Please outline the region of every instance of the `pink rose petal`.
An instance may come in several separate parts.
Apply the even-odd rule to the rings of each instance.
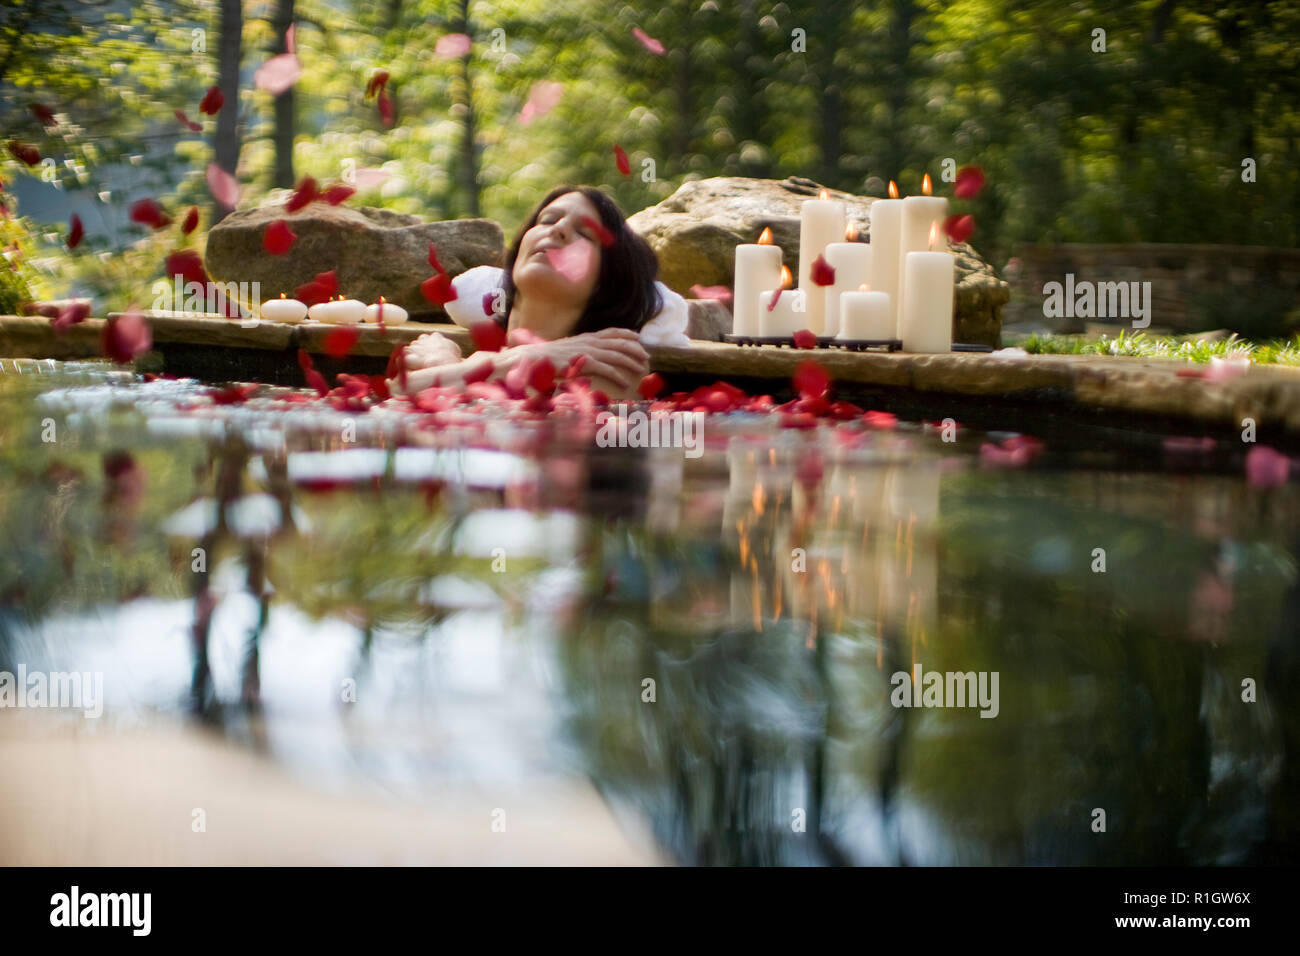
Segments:
[[[663,44],[655,38],[651,37],[638,27],[633,27],[632,32],[635,38],[651,53],[655,55],[663,55],[665,51]]]
[[[295,53],[284,53],[270,58],[257,69],[254,75],[255,86],[277,97],[292,87],[300,77],[302,72],[301,64]]]
[[[236,178],[215,163],[210,163],[207,169],[207,183],[214,198],[223,205],[234,210],[238,202],[240,191]]]
[[[464,33],[452,33],[441,36],[436,43],[434,53],[437,56],[445,58],[458,58],[465,55],[471,49],[471,38]]]
[[[1258,445],[1248,452],[1245,462],[1245,470],[1248,483],[1253,487],[1266,488],[1282,485],[1289,479],[1290,462],[1287,456],[1266,446]]]
[[[584,241],[576,241],[562,247],[553,247],[545,250],[546,257],[554,269],[571,282],[580,283],[587,276],[592,265],[594,246]]]

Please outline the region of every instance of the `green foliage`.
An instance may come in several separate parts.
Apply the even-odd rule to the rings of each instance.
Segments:
[[[1211,358],[1248,357],[1253,363],[1300,366],[1300,336],[1290,340],[1277,340],[1255,344],[1233,335],[1225,339],[1207,341],[1169,336],[1156,336],[1141,332],[1131,334],[1122,332],[1116,338],[1104,335],[1096,340],[1075,336],[1034,333],[1014,344],[1032,354],[1078,354],[1172,358],[1207,364]]]

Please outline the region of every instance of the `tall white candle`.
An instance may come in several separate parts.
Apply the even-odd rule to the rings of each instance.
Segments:
[[[895,338],[895,331],[889,297],[882,292],[853,290],[844,292],[839,296],[840,317],[838,338],[842,340],[883,340]]]
[[[918,251],[946,252],[948,247],[943,231],[943,224],[948,214],[948,199],[930,195],[930,176],[926,174],[923,181],[923,195],[906,197],[903,201],[899,251],[900,269],[907,254]],[[938,239],[932,245],[930,240],[932,229],[936,224],[938,228]],[[899,305],[900,314],[906,307],[906,294],[904,289]]]
[[[908,252],[905,260],[904,297],[900,334],[903,351],[925,353],[944,353],[951,352],[954,296],[955,258],[950,252]]]
[[[839,332],[840,314],[840,298],[843,293],[857,290],[860,285],[869,281],[872,250],[870,244],[855,242],[839,242],[828,245],[824,254],[827,261],[835,271],[835,281],[826,291],[825,335],[834,336]],[[892,333],[886,337],[893,338]]]
[[[902,199],[877,199],[870,205],[870,244],[873,250],[869,283],[872,290],[886,294],[889,298],[895,330],[890,338],[898,337],[899,316],[898,301],[901,288],[901,279],[899,250],[901,237]],[[891,181],[891,195],[897,195],[897,189]]]
[[[769,239],[768,243],[741,244],[736,247],[735,272],[733,291],[733,334],[740,336],[759,336],[759,292],[781,286],[782,249],[770,243],[771,233],[766,228],[761,239]]]
[[[814,200],[805,200],[801,206],[798,288],[806,293],[807,321],[806,327],[819,336],[826,334],[825,328],[826,290],[830,287],[814,284],[811,279],[812,264],[830,243],[843,241],[846,220],[844,202],[827,198],[828,191],[822,189],[821,198]]]
[[[802,289],[765,290],[759,294],[759,313],[760,335],[764,337],[791,337],[795,332],[808,328],[808,318],[806,309],[807,299]],[[773,308],[772,301],[775,296],[776,302]]]

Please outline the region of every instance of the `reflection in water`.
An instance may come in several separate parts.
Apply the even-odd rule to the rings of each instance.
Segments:
[[[1234,863],[1294,861],[1297,838],[1296,714],[1299,526],[1295,488],[1255,491],[1228,469],[1178,474],[1133,471],[1103,449],[1018,471],[981,466],[977,437],[946,445],[923,428],[863,432],[858,425],[782,431],[761,415],[708,419],[705,454],[593,447],[587,426],[485,413],[440,422],[378,408],[341,429],[347,415],[264,400],[216,408],[192,382],[143,382],[68,367],[38,385],[2,379],[5,554],[0,569],[0,662],[78,666],[112,657],[108,717],[186,707],[317,781],[355,777],[418,793],[448,780],[588,777],[617,812],[648,822],[664,850],[680,862],[713,864]],[[891,676],[923,671],[999,674],[1000,702],[992,720],[972,706],[893,707]],[[141,633],[126,623],[151,600],[159,621],[185,607],[190,655],[181,681],[165,625]],[[33,438],[49,415],[66,431],[55,444]],[[101,628],[74,625],[93,613]]]

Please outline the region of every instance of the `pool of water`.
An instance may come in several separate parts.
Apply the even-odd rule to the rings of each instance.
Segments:
[[[1265,487],[1247,480],[1240,447],[1153,439],[1142,452],[1078,445],[1021,446],[1013,435],[882,420],[785,429],[773,414],[709,415],[698,458],[678,448],[598,448],[591,424],[559,414],[543,420],[485,404],[427,416],[381,406],[363,414],[289,399],[288,389],[222,405],[196,381],[146,380],[99,364],[0,362],[0,671],[74,671],[103,674],[103,732],[159,720],[214,727],[315,787],[425,798],[447,787],[557,780],[593,785],[616,817],[646,828],[667,860],[693,864],[1221,864],[1295,862],[1299,837],[1295,696],[1300,693],[1300,495],[1295,482]]]

